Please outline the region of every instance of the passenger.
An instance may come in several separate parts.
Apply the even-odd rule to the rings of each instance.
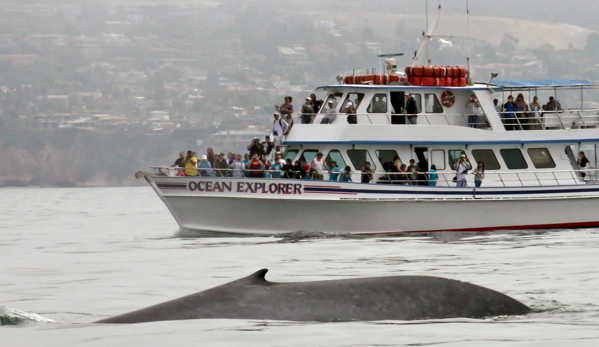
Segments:
[[[468,115],[468,126],[472,128],[479,128],[479,115],[480,111],[479,111],[481,106],[475,94],[473,93],[468,100],[465,105],[467,109]]]
[[[329,177],[329,181],[338,181],[340,173],[340,171],[341,171],[336,162],[337,161],[331,161],[331,165],[329,167],[329,173],[330,171]]]
[[[390,179],[392,184],[400,184],[400,175],[396,173],[400,173],[401,164],[402,166],[400,159],[398,155],[395,155],[389,169],[392,174],[390,174]]]
[[[373,179],[374,170],[371,169],[371,165],[370,162],[365,162],[365,163],[361,170],[362,174],[361,175],[361,183],[370,183]]]
[[[292,163],[291,159],[287,159],[285,164],[282,168],[283,174],[283,178],[290,179],[294,179],[295,177],[294,171],[296,170],[295,166],[292,165]]]
[[[519,128],[521,130],[528,130],[528,127],[527,122],[528,124],[527,116],[528,106],[526,102],[522,93],[518,93],[515,104],[516,106],[516,111],[517,119],[520,125]]]
[[[513,96],[509,94],[507,103],[504,104],[503,109],[504,113],[503,114],[503,119],[505,126],[506,130],[510,131],[511,130],[516,130],[517,128],[517,121],[516,116],[514,112],[516,111],[516,105],[513,101]]]
[[[303,165],[301,165],[300,161],[295,161],[294,166],[294,177],[297,179],[302,179],[305,173],[305,170]]]
[[[399,171],[400,172],[399,177],[398,183],[401,184],[405,185],[409,185],[410,184],[410,180],[406,164],[401,164]]]
[[[264,173],[264,177],[267,178],[272,178],[272,173],[270,169],[271,168],[270,164],[271,163],[267,161],[263,161],[261,167]]]
[[[560,103],[552,96],[549,98],[549,102],[546,105],[545,110],[551,112],[555,113],[556,111],[558,112],[562,112],[563,110]]]
[[[188,153],[186,157],[182,162],[185,168],[185,175],[188,176],[198,176],[197,163],[198,163],[197,156],[196,152],[194,152],[188,151]]]
[[[542,107],[538,100],[538,96],[534,96],[529,108],[530,112],[531,110],[529,121],[529,128],[532,130],[543,130],[541,121],[542,113]]]
[[[406,112],[408,120],[410,124],[417,124],[418,108],[415,99],[408,93],[406,93]]]
[[[409,176],[410,184],[413,185],[417,185],[418,183],[418,173],[419,175],[418,167],[416,164],[414,159],[410,159],[409,162],[410,165],[407,167],[407,171],[409,174],[408,178]]]
[[[304,124],[310,124],[312,123],[312,119],[314,115],[314,110],[311,103],[311,98],[307,97],[304,104],[301,109],[301,123]]]
[[[377,95],[373,104],[372,111],[374,113],[386,113],[387,111],[387,104],[384,100],[383,102],[383,97]]]
[[[240,178],[244,177],[244,173],[245,167],[244,163],[243,163],[241,154],[238,154],[235,161],[231,164],[232,173],[232,177],[235,178]]]
[[[285,161],[281,158],[281,154],[277,152],[275,160],[272,162],[270,166],[271,170],[272,178],[281,178],[282,176],[281,172],[282,168],[284,165]]]
[[[332,123],[335,119],[337,115],[337,112],[334,106],[334,105],[333,101],[329,100],[327,106],[328,104],[328,108],[326,113],[323,117],[321,121],[321,124],[328,124]]]
[[[257,156],[261,157],[263,153],[262,146],[261,146],[259,138],[255,137],[252,141],[250,145],[247,146],[247,150],[249,151],[249,158],[253,158],[254,155],[259,155]]]
[[[264,177],[264,173],[262,170],[263,163],[260,160],[258,155],[255,153],[252,157],[251,161],[250,161],[248,169],[249,169],[248,177],[257,178],[262,178]]]
[[[305,164],[302,171],[300,171],[302,175],[302,179],[309,180],[313,179],[312,178],[312,175],[314,170],[311,168],[309,164]]]
[[[271,153],[274,147],[274,143],[271,141],[271,137],[268,135],[265,136],[265,141],[261,143],[262,150],[262,154],[261,156],[263,160],[267,160]]]
[[[485,162],[479,161],[476,168],[475,168],[472,173],[476,176],[474,176],[475,187],[480,187],[485,176],[485,172],[484,163]]]
[[[350,166],[346,166],[344,169],[344,171],[339,175],[339,179],[337,179],[341,182],[352,182],[351,175],[351,170]]]
[[[438,179],[438,175],[436,169],[436,165],[432,164],[430,169],[429,172],[429,186],[435,187],[437,184]]]
[[[214,165],[214,160],[215,162],[216,157],[212,148],[210,146],[207,150],[207,160],[213,167]]]
[[[577,162],[579,167],[581,171],[580,173],[582,178],[584,179],[588,173],[587,170],[592,169],[592,167],[589,160],[588,159],[585,155],[585,153],[581,151],[580,153],[579,151],[579,156]]]
[[[213,167],[217,177],[225,177],[227,176],[228,164],[227,160],[224,157],[224,153],[220,152],[221,153],[218,153]]]
[[[198,164],[199,172],[200,176],[214,176],[214,173],[212,169],[212,166],[208,160],[206,155],[202,155],[200,162]]]
[[[454,163],[453,167],[456,171],[456,179],[457,187],[467,187],[467,173],[472,167],[468,160],[463,153],[458,160]]]
[[[348,124],[357,124],[357,117],[356,110],[352,102],[348,102],[346,105],[346,109],[347,119]]]
[[[323,100],[318,99],[317,101],[316,96],[313,92],[310,96],[314,113],[318,113],[320,110],[323,104]]]
[[[249,172],[247,169],[249,168],[250,159],[250,155],[246,153],[242,162],[244,166],[244,176],[248,176]]]
[[[501,105],[498,104],[498,100],[496,97],[493,101],[495,111],[500,115],[500,118],[502,118],[501,114],[502,108],[501,110]]]
[[[293,113],[292,97],[290,96],[285,96],[284,101],[284,103],[278,107],[277,106],[277,110],[283,119],[288,119],[288,116],[291,116]]]
[[[323,180],[323,174],[322,174],[325,170],[329,171],[329,168],[325,161],[323,157],[323,153],[319,152],[318,152],[316,157],[312,160],[310,165],[311,167],[315,172],[315,174],[311,176],[313,179],[318,180]]]
[[[180,151],[179,156],[171,167],[176,168],[176,176],[185,176],[184,170],[185,166],[182,162],[186,157],[186,156],[185,152],[181,152]]]
[[[287,132],[288,128],[288,124],[285,120],[281,119],[280,115],[275,113],[274,115],[274,119],[272,129],[272,133],[274,137],[274,145],[277,146],[281,146],[282,144],[282,138]]]

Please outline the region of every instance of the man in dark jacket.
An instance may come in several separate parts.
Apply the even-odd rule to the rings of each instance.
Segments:
[[[414,98],[408,93],[407,95],[406,93],[406,113],[410,124],[417,124],[417,120],[418,110],[416,102]]]

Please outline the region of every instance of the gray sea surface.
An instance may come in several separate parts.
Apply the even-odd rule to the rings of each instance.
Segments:
[[[473,233],[441,233],[392,237],[326,237],[299,235],[268,237],[223,236],[180,230],[165,206],[149,187],[130,188],[50,188],[0,189],[0,318],[0,346],[375,346],[599,346],[599,278],[598,265],[599,229]],[[267,280],[279,282],[393,275],[434,275],[470,282],[503,292],[532,307],[534,312],[525,316],[443,320],[325,323],[250,320],[195,320],[158,322],[130,325],[99,325],[90,322],[207,289],[248,275],[262,268],[268,268]],[[267,218],[274,210],[257,217]],[[423,219],[435,217],[422,212]]]

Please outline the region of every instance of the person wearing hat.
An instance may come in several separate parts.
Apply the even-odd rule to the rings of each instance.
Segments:
[[[277,146],[281,146],[282,142],[282,138],[286,133],[288,129],[288,123],[284,120],[280,118],[282,117],[278,114],[276,113],[273,115],[274,119],[273,123],[272,132],[274,139],[274,145]]]
[[[332,123],[335,119],[337,115],[337,112],[334,106],[334,104],[333,100],[329,100],[327,104],[327,111],[325,115],[323,117],[321,121],[321,124],[328,124]]]
[[[468,170],[472,170],[472,166],[469,162],[465,154],[461,154],[460,158],[454,163],[453,167],[456,171],[456,175],[455,179],[456,183],[456,187],[467,187],[467,176]]]
[[[346,109],[347,119],[348,124],[357,124],[357,117],[356,110],[352,102],[348,102],[346,105]]]
[[[408,121],[411,124],[417,124],[418,107],[417,106],[415,99],[408,93],[406,93],[406,113]]]
[[[312,106],[312,102],[310,97],[307,97],[304,104],[301,109],[301,123],[304,124],[309,124],[312,122],[312,118],[314,114],[314,110]]]
[[[503,121],[505,125],[506,130],[517,130],[517,121],[515,112],[517,107],[515,103],[512,95],[508,95],[508,101],[503,106]]]
[[[197,166],[199,169],[200,176],[214,176],[214,172],[213,172],[211,163],[208,160],[208,159],[206,155],[202,155],[202,156]]]

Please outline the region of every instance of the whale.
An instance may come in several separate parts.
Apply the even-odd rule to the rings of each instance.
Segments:
[[[266,280],[267,269],[262,269],[249,276],[200,292],[145,308],[93,322],[100,323],[125,324],[175,320],[204,319],[231,319],[329,322],[342,321],[419,320],[454,318],[478,318],[525,314],[531,311],[528,306],[502,293],[477,285],[446,278],[426,276],[388,276],[302,282],[275,283]]]

